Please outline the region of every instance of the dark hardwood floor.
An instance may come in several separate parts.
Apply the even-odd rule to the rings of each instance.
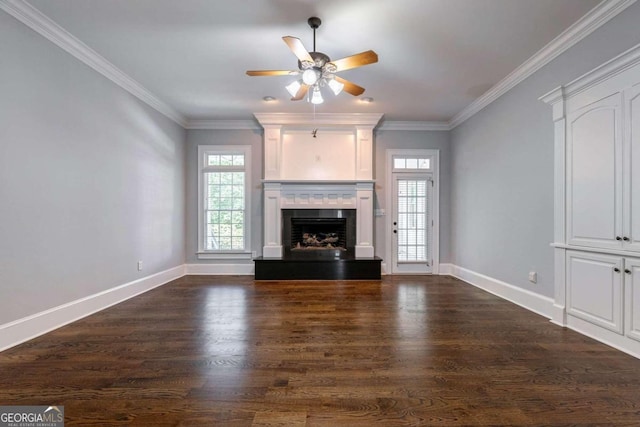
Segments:
[[[384,277],[382,282],[255,282],[248,277],[188,276],[0,354],[0,405],[65,405],[66,426],[305,426],[572,425],[640,425],[640,361],[574,332],[550,324],[548,320],[450,277]]]

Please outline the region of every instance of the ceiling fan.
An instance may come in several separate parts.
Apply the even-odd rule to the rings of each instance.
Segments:
[[[307,20],[309,25],[313,30],[313,51],[308,52],[299,38],[288,36],[282,37],[286,44],[298,59],[298,70],[250,70],[245,73],[250,76],[271,76],[294,75],[301,77],[285,87],[291,95],[291,100],[295,101],[303,99],[311,90],[311,94],[308,98],[313,104],[321,104],[323,100],[320,88],[328,86],[336,96],[343,90],[351,95],[360,96],[366,89],[336,75],[335,73],[378,62],[378,56],[374,51],[370,50],[332,61],[329,56],[321,52],[316,51],[316,30],[321,24],[320,18],[312,17]]]

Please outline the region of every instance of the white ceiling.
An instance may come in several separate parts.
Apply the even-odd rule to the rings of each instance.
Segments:
[[[32,5],[188,119],[247,120],[256,112],[312,112],[312,105],[303,101],[291,102],[284,87],[293,77],[249,77],[244,72],[249,69],[296,69],[297,60],[280,37],[287,35],[299,37],[308,49],[312,51],[312,31],[305,22],[311,16],[319,16],[323,22],[317,33],[317,49],[336,59],[370,49],[379,55],[379,63],[340,73],[342,77],[366,88],[365,96],[374,98],[373,104],[365,104],[349,94],[329,95],[316,111],[324,113],[381,112],[388,121],[449,121],[597,5],[601,0],[232,0],[28,0]],[[277,97],[276,103],[266,103],[261,99],[268,95]]]

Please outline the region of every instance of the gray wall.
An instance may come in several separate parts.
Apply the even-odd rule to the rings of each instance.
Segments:
[[[387,228],[388,217],[391,213],[391,207],[386,205],[386,199],[389,189],[386,188],[386,149],[438,149],[440,160],[440,203],[439,208],[440,230],[440,243],[439,247],[441,264],[451,262],[451,250],[450,243],[451,223],[450,218],[451,214],[450,205],[451,183],[451,147],[449,137],[449,132],[441,131],[390,131],[378,130],[375,134],[374,144],[375,152],[375,167],[374,174],[375,178],[376,208],[381,208],[385,210],[387,216],[375,218],[375,245],[376,255],[384,259],[386,256],[385,249],[387,245]],[[387,264],[387,271],[391,266]]]
[[[183,129],[5,13],[0,11],[0,168],[0,325],[131,281],[184,263],[185,217],[184,143],[186,135]],[[145,262],[143,271],[137,272],[137,260]]]
[[[549,297],[553,296],[553,253],[549,245],[553,240],[553,127],[550,107],[538,100],[541,95],[563,84],[567,83],[640,42],[640,3],[636,3],[599,29],[451,132],[453,182],[451,203],[452,211],[452,263]],[[528,283],[527,275],[530,270],[538,271],[538,284]]]
[[[262,215],[263,143],[263,132],[256,130],[188,130],[187,135],[187,185],[186,198],[187,202],[186,217],[187,232],[186,237],[186,263],[191,264],[202,263],[243,264],[253,264],[253,261],[226,260],[222,261],[199,260],[196,253],[198,249],[198,202],[197,198],[198,172],[198,146],[205,145],[252,145],[251,174],[251,186],[252,190],[251,207],[251,250],[256,251],[257,256],[262,255],[263,240]]]

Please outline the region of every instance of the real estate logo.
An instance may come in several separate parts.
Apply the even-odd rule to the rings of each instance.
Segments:
[[[0,427],[64,427],[64,406],[0,406]]]

